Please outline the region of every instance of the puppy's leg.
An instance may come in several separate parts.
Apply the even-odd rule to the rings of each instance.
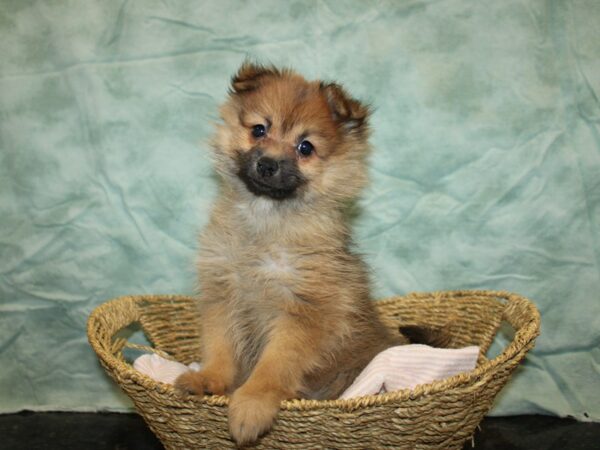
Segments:
[[[226,323],[224,322],[225,312],[223,306],[217,303],[208,305],[203,311],[203,326],[202,333],[203,355],[203,368],[197,372],[190,371],[180,376],[176,381],[176,387],[183,391],[201,395],[206,394],[224,395],[233,385],[236,369],[231,342],[227,335]]]
[[[296,396],[306,372],[315,366],[320,357],[317,353],[318,333],[312,332],[289,317],[279,320],[269,337],[268,341],[255,367],[246,382],[233,393],[229,406],[229,426],[231,434],[238,444],[244,444],[254,441],[263,433],[269,429],[279,410],[281,401]]]

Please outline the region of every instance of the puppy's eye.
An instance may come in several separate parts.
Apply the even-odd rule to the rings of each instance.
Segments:
[[[312,143],[306,140],[303,140],[298,146],[297,148],[300,154],[305,157],[309,156],[313,153],[314,149],[314,147]]]
[[[255,138],[259,138],[264,136],[266,133],[266,128],[265,126],[261,124],[257,124],[252,127],[252,134]]]

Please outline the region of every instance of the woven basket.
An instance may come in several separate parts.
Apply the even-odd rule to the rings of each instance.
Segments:
[[[399,325],[419,324],[437,326],[447,324],[449,316],[453,318],[451,348],[476,344],[482,348],[476,370],[412,389],[346,400],[317,401],[311,400],[284,401],[274,426],[253,448],[339,449],[378,448],[412,449],[460,449],[490,408],[494,398],[533,344],[540,327],[539,313],[531,302],[520,296],[503,292],[472,291],[416,294],[380,301],[375,304],[386,324],[396,331]],[[133,369],[123,356],[123,348],[131,346],[119,331],[137,322],[158,353],[171,355],[179,361],[186,363],[199,360],[199,318],[192,298],[166,295],[122,297],[105,303],[94,310],[88,321],[88,338],[105,369],[129,396],[142,416],[167,449],[236,448],[228,433],[227,418],[228,397],[223,396],[195,396],[180,394],[172,386],[157,382]],[[484,356],[503,320],[511,325],[515,332],[511,342],[499,356],[489,360]]]

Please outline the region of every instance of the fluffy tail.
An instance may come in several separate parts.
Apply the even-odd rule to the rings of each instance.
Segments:
[[[453,325],[452,320],[444,326],[433,326],[411,325],[403,326],[399,327],[399,331],[407,338],[411,344],[421,344],[428,345],[432,347],[443,348],[447,348],[451,347],[452,339],[452,334],[450,331]]]

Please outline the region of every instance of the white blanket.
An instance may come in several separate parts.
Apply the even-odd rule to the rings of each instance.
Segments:
[[[479,351],[479,347],[473,346],[457,349],[441,349],[418,344],[412,344],[388,348],[377,355],[358,376],[353,383],[339,398],[345,399],[409,388],[450,377],[459,373],[470,371],[475,368]],[[202,366],[198,363],[193,363],[188,366],[178,362],[168,360],[155,354],[144,354],[136,359],[134,363],[135,369],[157,381],[173,385],[178,376],[190,370],[199,370]]]

